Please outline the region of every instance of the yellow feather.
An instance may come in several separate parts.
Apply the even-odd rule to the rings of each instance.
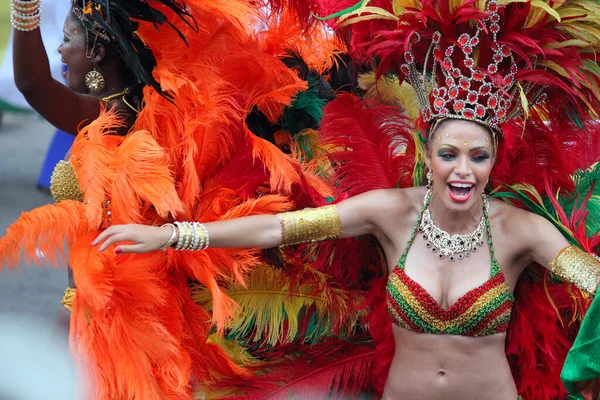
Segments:
[[[532,0],[531,3],[532,7],[543,9],[544,11],[553,17],[559,22],[561,22],[561,18],[559,14],[553,7],[541,0]],[[555,5],[557,4],[561,4],[559,3],[555,3]]]
[[[225,351],[229,358],[233,361],[235,365],[242,366],[252,366],[258,364],[260,361],[252,356],[244,347],[240,346],[239,342],[232,340],[226,340],[223,336],[216,334],[212,334],[207,338],[207,343],[215,344]]]
[[[521,85],[517,82],[517,87],[518,87],[521,104],[521,106],[523,109],[524,116],[524,120],[526,121],[529,114],[529,103],[527,97],[527,96]]]
[[[262,265],[254,269],[247,281],[247,289],[236,283],[232,283],[225,291],[226,295],[236,301],[239,305],[233,318],[227,327],[231,335],[238,333],[254,341],[274,345],[291,342],[297,339],[301,314],[313,305],[316,309],[315,322],[320,328],[306,333],[303,341],[309,342],[323,335],[332,335],[332,326],[337,325],[341,328],[337,335],[341,340],[351,334],[360,318],[366,314],[366,310],[353,311],[364,298],[361,292],[343,290],[328,283],[328,276],[306,266],[303,275],[297,279],[300,284],[292,287],[288,273],[266,265]],[[212,297],[209,289],[198,287],[192,293],[192,299],[207,310],[212,310]]]
[[[384,104],[396,106],[402,108],[403,113],[412,119],[416,119],[419,115],[420,109],[419,103],[415,91],[408,83],[404,82],[400,84],[398,78],[394,76],[383,76],[376,83],[376,74],[373,72],[359,75],[358,82],[359,88],[365,91],[365,98],[374,98]]]

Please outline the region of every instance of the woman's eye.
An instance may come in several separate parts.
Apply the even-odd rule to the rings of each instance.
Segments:
[[[489,159],[489,155],[487,154],[477,154],[479,155],[474,155],[472,158],[473,161],[478,162],[483,162]]]
[[[450,161],[455,159],[456,156],[454,154],[450,153],[443,153],[439,154],[439,156],[442,160],[446,161]]]

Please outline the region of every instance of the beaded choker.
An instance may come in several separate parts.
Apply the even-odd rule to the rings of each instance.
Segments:
[[[471,253],[476,252],[478,248],[484,244],[483,238],[487,221],[487,213],[489,209],[489,203],[486,196],[482,193],[483,209],[480,221],[476,229],[471,233],[462,235],[458,234],[452,235],[436,226],[431,217],[429,206],[432,193],[430,188],[425,195],[424,209],[422,218],[419,226],[419,230],[426,241],[426,245],[433,253],[437,253],[439,258],[443,259],[447,257],[450,261],[461,260],[466,257],[470,257]]]

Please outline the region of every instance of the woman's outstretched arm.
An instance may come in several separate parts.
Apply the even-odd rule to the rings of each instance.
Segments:
[[[384,200],[386,190],[377,190],[357,196],[334,205],[274,215],[259,215],[203,224],[210,246],[214,248],[266,248],[334,238],[342,238],[374,233],[376,227],[374,221],[377,210],[382,210],[378,205]],[[117,225],[110,227],[100,234],[92,244],[99,245],[98,250],[103,251],[112,244],[124,242],[132,242],[135,244],[119,245],[115,251],[119,253],[142,253],[160,249],[170,242],[176,244],[183,240],[179,235],[182,230],[167,226],[160,227],[131,224],[127,225]],[[196,234],[205,235],[202,230]]]
[[[553,272],[556,276],[565,281],[572,283],[579,288],[591,294],[596,294],[600,281],[600,262],[595,256],[584,251],[575,246],[571,246],[554,225],[543,217],[531,213],[525,225],[530,227],[529,252],[529,259],[542,265]]]

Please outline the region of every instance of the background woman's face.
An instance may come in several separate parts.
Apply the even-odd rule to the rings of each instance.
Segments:
[[[429,142],[426,164],[433,173],[433,190],[449,210],[458,211],[470,209],[479,200],[479,194],[483,192],[488,182],[493,167],[495,151],[490,131],[479,123],[461,120],[448,120],[442,122],[433,132]]]
[[[87,73],[93,69],[93,65],[92,60],[86,57],[86,52],[87,46],[85,29],[81,23],[74,14],[70,11],[66,17],[63,29],[63,43],[59,46],[58,50],[61,55],[62,61],[66,64],[68,69],[65,75],[67,86],[71,89],[79,93],[87,93],[88,91],[85,85],[85,77]]]

